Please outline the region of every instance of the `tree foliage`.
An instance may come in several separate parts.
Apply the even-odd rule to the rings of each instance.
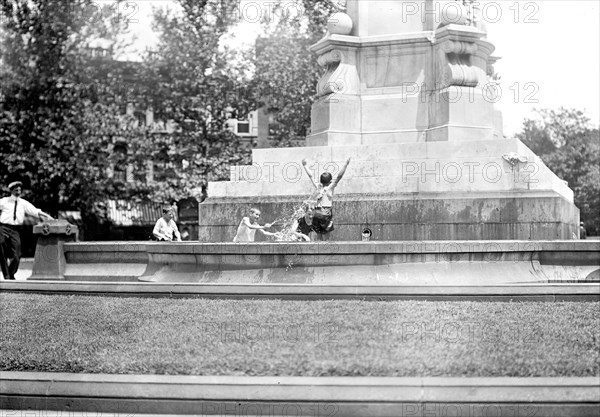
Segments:
[[[326,34],[326,24],[328,17],[336,10],[332,2],[323,0],[315,1],[302,0],[302,14],[285,14],[285,9],[280,1],[273,9],[273,16],[278,17],[264,22],[265,34],[256,41],[255,63],[256,73],[253,81],[257,102],[267,107],[268,112],[274,114],[278,129],[273,133],[277,146],[289,146],[295,138],[304,138],[310,133],[311,105],[316,99],[317,82],[324,70],[317,64],[317,56],[308,49]]]
[[[177,13],[171,10],[154,10],[154,30],[159,33],[159,44],[154,52],[148,55],[142,74],[143,83],[145,87],[144,98],[153,109],[157,118],[173,121],[176,127],[175,132],[168,136],[155,136],[152,160],[168,162],[175,168],[165,180],[166,184],[159,181],[153,185],[155,197],[166,199],[178,199],[190,196],[200,189],[205,194],[208,181],[229,179],[229,167],[233,164],[246,164],[249,160],[249,150],[242,146],[238,138],[226,129],[227,107],[235,109],[241,117],[251,109],[251,95],[244,70],[244,62],[233,59],[231,51],[221,45],[220,40],[234,22],[233,8],[237,7],[237,2],[179,0],[183,13]]]
[[[582,111],[574,109],[561,108],[557,110],[551,109],[536,109],[537,117],[532,119],[525,119],[523,125],[523,131],[516,135],[521,140],[535,153],[540,156],[550,154],[554,152],[559,148],[565,145],[569,138],[587,131],[590,126],[590,121]]]
[[[573,109],[561,108],[557,110],[544,109],[536,110],[538,117],[533,119],[525,119],[523,126],[523,130],[516,136],[521,140],[533,151],[540,156],[546,165],[558,176],[567,182],[574,192],[576,206],[580,208],[581,219],[586,225],[589,231],[600,232],[600,134],[598,129],[591,126],[590,121],[583,112]]]
[[[227,178],[230,164],[247,162],[248,151],[240,148],[238,140],[224,128],[226,116],[222,111],[228,104],[247,112],[249,103],[244,73],[232,64],[231,52],[220,46],[220,39],[232,23],[221,7],[233,7],[235,2],[181,0],[182,15],[159,10],[155,14],[155,26],[160,35],[160,44],[156,52],[147,56],[144,63],[118,61],[114,59],[123,48],[119,35],[127,31],[127,24],[114,10],[101,11],[92,1],[0,0],[3,18],[0,58],[0,149],[3,163],[0,167],[0,179],[3,183],[16,178],[25,180],[32,193],[26,197],[55,215],[59,209],[81,209],[84,214],[105,215],[98,203],[110,199],[169,201],[190,196],[205,188],[207,181]],[[157,119],[170,120],[173,127],[171,134],[145,126],[136,117],[123,115],[130,101],[141,108],[153,107]],[[155,183],[146,182],[147,161],[155,161],[166,173]],[[95,56],[93,47],[98,39],[109,52],[109,57]],[[228,97],[223,93],[232,85],[241,86],[236,97]],[[114,176],[114,168],[128,171],[128,180]],[[124,146],[124,152],[115,152],[119,146]]]
[[[100,27],[106,22],[98,21],[92,24],[88,21],[89,1],[62,2],[58,1],[18,1],[2,0],[1,9],[4,19],[1,32],[0,79],[2,86],[0,117],[0,150],[4,164],[0,168],[0,178],[5,182],[13,177],[26,180],[32,191],[31,199],[53,214],[61,208],[79,207],[92,212],[96,202],[106,195],[108,179],[104,170],[108,157],[109,139],[104,128],[115,124],[111,105],[99,102],[99,92],[105,90],[93,82],[99,69],[89,65],[88,42],[95,34],[108,32]],[[122,30],[117,25],[113,30]]]

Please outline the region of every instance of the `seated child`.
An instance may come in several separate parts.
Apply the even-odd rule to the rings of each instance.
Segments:
[[[156,240],[163,241],[173,241],[174,239],[177,241],[181,241],[181,236],[179,232],[176,224],[174,220],[173,221],[174,215],[173,208],[169,206],[163,207],[163,217],[159,218],[156,223],[153,230],[153,236]]]
[[[255,234],[257,230],[266,236],[275,236],[274,233],[267,232],[263,229],[269,229],[273,224],[265,224],[264,226],[260,226],[258,223],[261,213],[257,208],[251,208],[248,216],[243,218],[240,223],[238,227],[236,235],[233,240],[233,242],[255,242]]]
[[[301,160],[303,165],[316,190],[316,207],[314,213],[312,229],[313,228],[320,240],[328,240],[330,232],[334,230],[333,221],[333,214],[332,210],[334,190],[343,176],[351,160],[349,157],[334,180],[330,172],[324,172],[320,177],[320,181],[318,184],[307,167],[307,163],[306,159]]]

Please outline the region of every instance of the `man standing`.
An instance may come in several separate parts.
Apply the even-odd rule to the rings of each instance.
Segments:
[[[584,222],[580,222],[580,239],[587,239],[587,230],[586,230]]]
[[[22,182],[16,181],[10,183],[8,186],[11,196],[0,199],[0,268],[5,279],[14,280],[19,266],[21,254],[21,243],[19,231],[25,219],[25,214],[36,217],[54,220],[51,216],[39,209],[20,197],[22,192]]]

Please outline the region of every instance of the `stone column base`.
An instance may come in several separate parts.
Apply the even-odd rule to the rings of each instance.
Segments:
[[[467,193],[462,195],[442,194],[414,197],[408,196],[367,196],[337,195],[334,204],[335,231],[331,235],[332,240],[345,241],[362,241],[362,231],[367,225],[372,231],[371,241],[440,240],[563,240],[578,239],[579,223],[579,210],[562,196],[549,194],[532,196],[525,193],[491,193],[487,196],[482,193],[471,196]],[[277,198],[265,198],[259,203],[250,198],[210,198],[200,205],[199,241],[204,242],[231,242],[240,220],[251,206],[261,209],[261,224],[270,222],[293,210],[305,196]],[[256,241],[267,240],[257,232]]]

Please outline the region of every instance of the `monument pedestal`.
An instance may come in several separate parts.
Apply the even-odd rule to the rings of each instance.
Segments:
[[[287,216],[313,193],[313,186],[303,171],[302,158],[310,160],[315,179],[325,170],[337,175],[348,156],[352,161],[335,192],[333,240],[361,240],[364,227],[372,229],[371,240],[522,240],[570,239],[578,236],[579,210],[573,205],[573,191],[546,167],[540,159],[519,140],[503,138],[501,114],[493,107],[498,98],[497,79],[493,68],[496,58],[491,55],[494,49],[477,18],[474,7],[468,13],[458,2],[352,1],[348,1],[348,14],[337,13],[328,26],[329,34],[311,47],[325,71],[317,87],[317,99],[312,108],[311,133],[304,148],[253,149],[253,166],[232,167],[230,182],[209,183],[208,198],[199,208],[200,241],[231,241],[241,218],[253,207],[260,208],[264,223]]]
[[[331,234],[334,240],[361,240],[362,229],[368,225],[373,231],[372,240],[538,240],[571,239],[578,234],[579,211],[573,204],[573,191],[545,166],[542,161],[521,142],[514,139],[457,142],[436,142],[296,148],[292,156],[288,149],[253,150],[253,165],[232,167],[231,178],[235,181],[210,183],[209,198],[200,205],[200,242],[231,241],[241,219],[252,206],[262,210],[262,222],[270,222],[291,212],[312,193],[313,187],[303,170],[300,160],[304,158],[317,162],[310,168],[316,174],[326,170],[336,174],[348,156],[354,157],[336,191],[334,201],[335,231]]]
[[[320,98],[311,108],[312,132],[309,142],[311,146],[331,145],[329,146],[358,145],[362,143],[361,123],[360,118],[355,116],[360,113],[361,102],[359,96],[329,97]]]
[[[394,197],[387,195],[346,195],[338,197],[334,204],[335,228],[330,239],[338,241],[360,241],[365,227],[372,229],[371,241],[483,240],[569,240],[577,236],[578,226],[572,219],[579,219],[579,213],[572,203],[557,195],[520,193],[477,197],[467,194],[456,196],[445,195]],[[199,238],[200,242],[231,242],[240,221],[234,223],[229,220],[243,217],[245,208],[257,207],[261,210],[263,222],[269,222],[279,217],[285,212],[292,212],[307,195],[298,195],[285,198],[265,198],[259,203],[252,203],[236,198],[211,199],[202,205],[202,209]],[[255,241],[266,241],[258,233]]]

